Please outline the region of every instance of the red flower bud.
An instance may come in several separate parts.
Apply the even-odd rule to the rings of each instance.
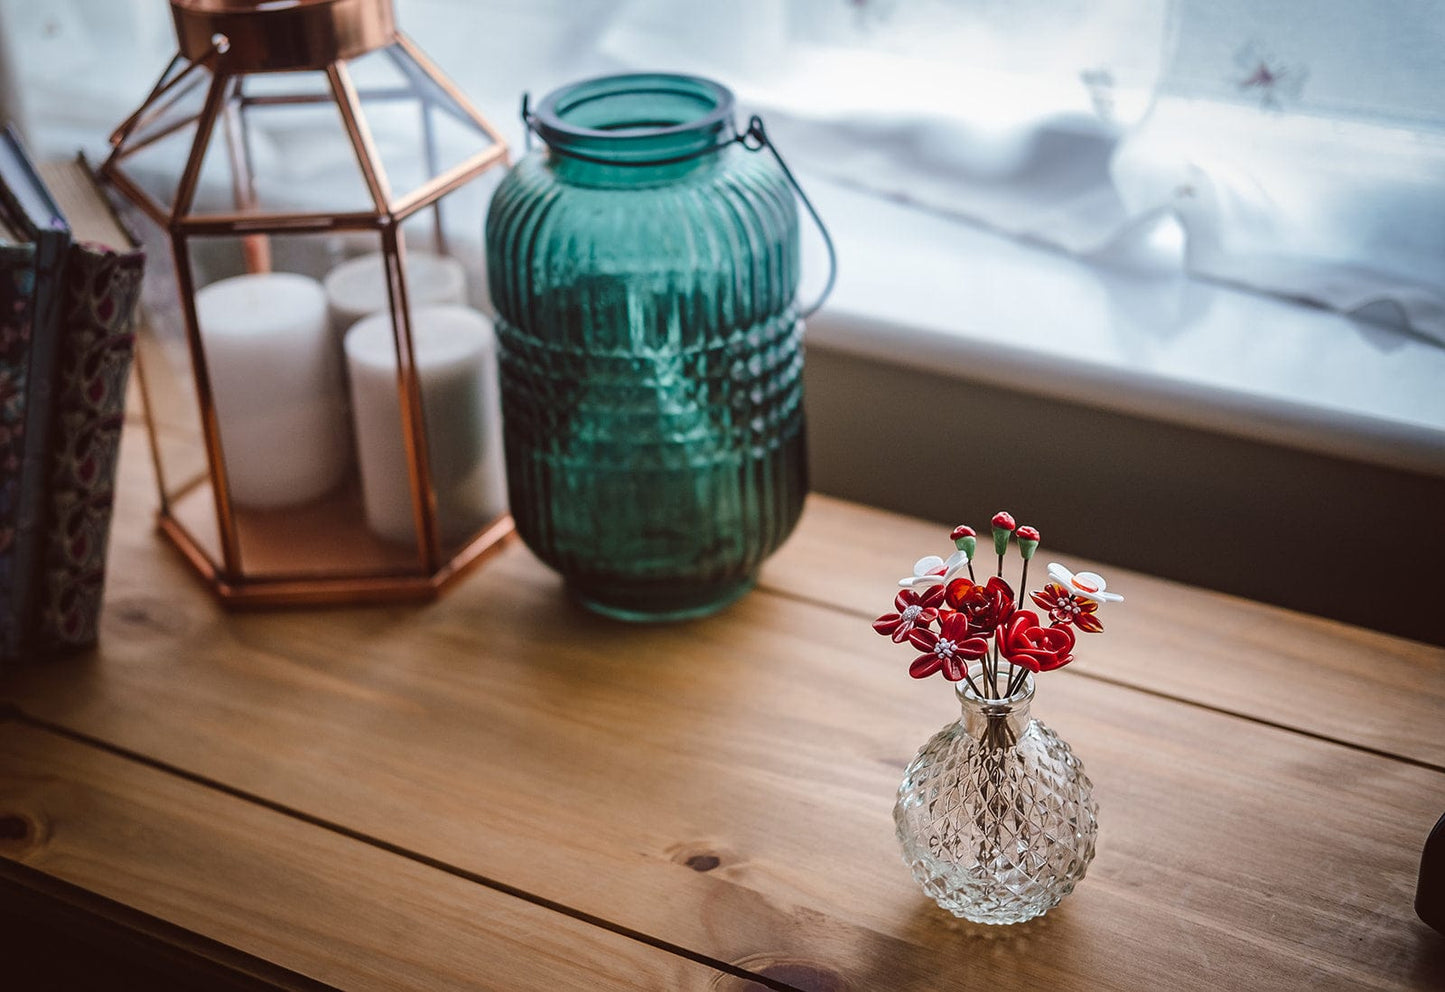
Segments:
[[[1006,553],[1011,536],[1016,526],[1014,518],[1007,512],[1001,511],[992,517],[992,534],[996,554],[1001,557]]]
[[[1029,526],[1022,526],[1015,531],[1020,553],[1026,563],[1032,558],[1040,543],[1040,534],[1036,528]]]
[[[977,542],[976,531],[967,525],[959,525],[952,530],[951,538],[956,548],[964,552],[971,560],[974,556]]]

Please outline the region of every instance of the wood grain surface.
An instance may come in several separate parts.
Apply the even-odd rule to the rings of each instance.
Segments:
[[[90,736],[459,873],[476,875],[664,944],[801,989],[1426,989],[1445,987],[1445,940],[1415,919],[1411,907],[1420,843],[1445,804],[1445,772],[1360,748],[1386,748],[1405,719],[1423,741],[1417,752],[1438,754],[1445,724],[1393,694],[1332,701],[1301,686],[1305,699],[1270,703],[1309,734],[1212,709],[1215,691],[1170,682],[1169,693],[1196,693],[1207,706],[1065,671],[1041,685],[1035,713],[1075,746],[1096,784],[1102,814],[1099,856],[1080,888],[1047,918],[1003,930],[961,924],[940,911],[915,888],[897,854],[890,816],[894,790],[906,760],[957,709],[946,686],[906,678],[907,655],[870,631],[850,559],[805,554],[850,508],[816,501],[794,543],[767,575],[768,587],[715,619],[649,629],[603,621],[568,604],[558,580],[517,543],[441,600],[426,607],[226,616],[146,526],[153,499],[131,437],[101,650],[0,681],[0,693],[30,718]],[[1321,622],[1224,598],[1158,585],[1189,611],[1196,641],[1169,631],[1139,588],[1105,573],[1134,596],[1092,658],[1133,658],[1136,665],[1182,669],[1230,654],[1229,641],[1307,637]],[[1259,678],[1289,693],[1299,660],[1258,649]],[[889,544],[911,548],[921,524],[856,510]],[[1395,642],[1403,664],[1425,672],[1425,693],[1438,690],[1438,656]],[[869,597],[886,599],[896,563],[881,588],[871,579]],[[1308,699],[1312,692],[1332,716],[1321,724]],[[748,989],[742,978],[718,976],[718,988]],[[412,897],[424,906],[433,897],[420,885]]]
[[[362,990],[551,990],[569,988],[673,990],[711,988],[722,975],[692,961],[164,772],[14,721],[0,721],[0,821],[6,825],[0,855],[268,961],[330,986]]]
[[[1028,585],[1036,589],[1049,561],[1058,560],[1075,571],[1096,569],[1127,601],[1101,608],[1105,635],[1080,634],[1077,661],[1059,675],[1105,679],[1445,768],[1445,649],[1091,562],[1050,548],[1046,533]],[[949,555],[951,525],[925,522],[815,495],[795,536],[764,567],[762,586],[768,590],[830,605],[869,620],[887,611],[898,579],[910,573],[914,560],[926,554]],[[1338,576],[1321,576],[1321,581],[1387,581],[1387,576],[1366,574],[1343,562]],[[981,574],[993,574],[998,564],[988,537],[982,538],[978,558]],[[1406,609],[1430,610],[1431,590],[1405,590]],[[1006,579],[1016,588],[1019,560],[1013,551],[1006,560]],[[988,517],[974,521],[986,535]],[[1433,593],[1445,596],[1445,582]]]

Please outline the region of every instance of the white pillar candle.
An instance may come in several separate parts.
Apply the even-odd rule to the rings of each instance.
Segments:
[[[340,335],[361,318],[391,308],[383,253],[376,252],[354,258],[337,266],[326,275],[325,284],[332,325]],[[463,305],[467,304],[465,272],[460,262],[453,258],[412,250],[405,255],[405,274],[409,306],[414,307],[445,304]]]
[[[478,312],[461,306],[431,306],[412,309],[412,336],[440,533],[448,543],[466,537],[503,511],[505,498],[495,346],[491,322]],[[401,420],[394,331],[389,313],[376,313],[357,322],[346,335],[345,346],[350,383],[354,430],[367,522],[374,532],[393,541],[416,542],[406,447]]]
[[[297,504],[320,497],[338,484],[347,465],[345,406],[339,366],[327,320],[325,293],[317,280],[291,273],[264,273],[228,278],[202,288],[195,296],[197,318],[217,416],[231,499],[241,507],[270,508]]]

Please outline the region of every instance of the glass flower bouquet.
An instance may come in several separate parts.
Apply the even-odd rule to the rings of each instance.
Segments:
[[[975,529],[961,525],[951,533],[956,549],[948,559],[925,556],[901,582],[893,610],[874,621],[874,630],[919,650],[908,671],[919,680],[938,673],[954,685],[963,710],[961,719],[938,732],[908,764],[893,813],[903,857],[923,889],[948,911],[975,922],[999,924],[1025,921],[1054,907],[1083,876],[1094,853],[1097,808],[1081,764],[1064,741],[1029,714],[1036,675],[1071,663],[1078,631],[1102,633],[1099,606],[1123,600],[1095,572],[1074,573],[1058,563],[1048,564],[1049,581],[1028,597],[1046,614],[1018,608],[1014,590],[1003,578],[1005,558],[1012,542],[1023,560],[1019,588],[1026,591],[1029,564],[1040,543],[1036,528],[1016,526],[1012,515],[1001,511],[991,521],[998,571],[981,583],[973,567],[978,538]]]

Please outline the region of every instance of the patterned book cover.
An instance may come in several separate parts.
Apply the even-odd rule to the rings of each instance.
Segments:
[[[38,624],[34,641],[39,652],[54,653],[96,643],[127,383],[134,349],[134,319],[140,294],[144,260],[138,251],[119,252],[79,243],[72,250],[66,278],[61,345],[56,367],[53,436],[45,549],[37,590]]]
[[[127,385],[134,349],[134,328],[142,284],[143,255],[116,219],[83,156],[72,161],[44,163],[39,173],[70,224],[72,240],[62,297],[61,334],[54,374],[44,542],[38,575],[30,635],[35,654],[50,655],[92,645],[97,638]]]
[[[16,550],[20,540],[19,519],[25,448],[28,376],[33,315],[35,264],[33,244],[0,243],[0,657],[12,657],[18,652],[23,626],[20,604],[25,584],[17,573]],[[0,239],[9,233],[0,223]]]
[[[11,358],[5,401],[18,417],[19,438],[11,438],[18,461],[0,475],[15,498],[4,524],[11,529],[8,544],[1,555],[8,580],[0,589],[0,660],[10,660],[27,652],[26,638],[36,618],[35,581],[44,552],[41,542],[46,525],[46,495],[53,413],[54,372],[60,333],[59,321],[64,273],[70,246],[70,229],[12,127],[0,130],[0,206],[7,243],[17,247],[29,247],[33,261],[26,275],[18,275],[15,267],[5,271],[10,309],[4,318]],[[16,293],[28,288],[28,332],[22,331]],[[24,371],[17,379],[15,370],[23,365]]]

